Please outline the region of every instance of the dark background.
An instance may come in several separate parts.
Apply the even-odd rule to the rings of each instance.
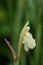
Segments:
[[[14,48],[17,54],[18,44],[20,33],[23,27],[28,20],[30,21],[29,25],[30,27],[30,31],[32,34],[34,39],[35,37],[36,41],[36,48],[32,50],[30,50],[27,52],[25,52],[24,48],[23,51],[20,61],[20,65],[43,65],[43,0],[0,0],[0,65],[14,65],[13,58],[9,49],[4,40],[6,37],[8,41],[9,40],[10,41],[13,48]]]

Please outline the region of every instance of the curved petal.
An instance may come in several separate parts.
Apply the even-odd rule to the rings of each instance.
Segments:
[[[35,48],[36,44],[35,41],[36,40],[31,37],[30,39],[29,48],[31,49]]]
[[[29,47],[27,43],[25,44],[24,45],[25,52],[26,51],[30,50],[29,49]]]

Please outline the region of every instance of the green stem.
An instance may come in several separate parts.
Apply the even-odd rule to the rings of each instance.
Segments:
[[[19,59],[15,61],[15,65],[19,65]]]

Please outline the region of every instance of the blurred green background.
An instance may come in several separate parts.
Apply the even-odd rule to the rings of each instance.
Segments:
[[[6,37],[8,41],[9,40],[10,41],[12,46],[16,52],[17,54],[18,44],[20,33],[23,27],[28,20],[30,21],[30,25],[29,23],[30,29],[31,34],[32,32],[33,38],[37,39],[36,40],[36,48],[32,50],[30,50],[27,52],[25,52],[24,48],[23,51],[20,61],[20,65],[43,65],[43,0],[0,0],[0,65],[14,65],[13,60],[13,58],[9,49],[4,40]]]

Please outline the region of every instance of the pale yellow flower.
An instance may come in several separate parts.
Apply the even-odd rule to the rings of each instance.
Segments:
[[[33,35],[29,32],[30,28],[28,25],[29,23],[28,21],[25,26],[24,26],[22,31],[20,35],[20,43],[21,41],[23,45],[24,43],[24,47],[25,51],[28,51],[30,47],[30,49],[36,48],[34,47],[36,46],[35,39],[31,36]]]
[[[24,37],[23,42],[25,51],[28,51],[30,47],[30,49],[36,48],[34,47],[36,46],[35,39],[33,39],[32,34],[29,32],[27,32]]]

